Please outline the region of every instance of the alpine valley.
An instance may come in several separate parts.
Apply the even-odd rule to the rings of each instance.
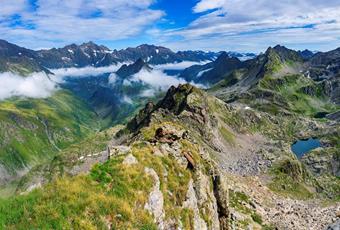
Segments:
[[[229,52],[180,51],[176,52],[164,47],[144,44],[134,48],[115,50],[90,42],[79,45],[73,44],[61,48],[30,50],[0,39],[0,150],[0,229],[192,229],[199,230],[214,229],[339,229],[340,223],[340,48],[326,52],[296,51],[279,45],[269,48],[261,54]]]

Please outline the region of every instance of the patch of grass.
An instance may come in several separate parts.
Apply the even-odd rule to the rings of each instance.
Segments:
[[[297,199],[310,199],[315,195],[311,192],[310,192],[306,185],[307,177],[305,170],[301,164],[301,163],[296,160],[285,159],[279,162],[271,169],[270,173],[273,177],[272,182],[268,186],[271,190],[285,196],[291,197]]]
[[[219,129],[220,133],[225,141],[227,141],[229,144],[234,145],[235,143],[235,138],[233,134],[233,133],[223,126],[220,126]]]
[[[190,230],[194,228],[194,222],[193,224],[194,215],[193,211],[189,209],[183,209],[181,213],[181,217],[180,219],[183,225],[183,229],[188,230]]]
[[[252,212],[252,210],[244,205],[244,204],[248,204],[250,201],[250,199],[245,193],[237,191],[229,190],[229,196],[230,206],[241,212],[245,214],[251,214]]]
[[[94,133],[99,127],[96,116],[88,106],[82,101],[67,91],[61,90],[50,97],[45,99],[35,99],[13,98],[0,102],[0,162],[9,171],[15,174],[16,171],[27,167],[31,167],[52,158],[60,149],[63,149],[76,142]]]
[[[167,217],[175,218],[180,219],[182,209],[180,208],[186,197],[188,186],[189,181],[191,177],[190,171],[185,168],[181,167],[172,156],[166,156],[160,157],[154,155],[151,146],[145,145],[142,143],[135,145],[132,149],[132,153],[138,160],[142,164],[147,167],[151,168],[155,170],[160,179],[161,185],[161,190],[164,196],[164,207]]]
[[[79,229],[103,229],[109,224],[114,229],[156,229],[152,218],[143,208],[148,195],[153,183],[151,178],[144,174],[144,167],[138,165],[131,167],[121,164],[122,158],[117,158],[103,164],[97,165],[94,167],[89,176],[79,176],[72,178],[62,178],[57,180],[41,189],[38,189],[24,196],[19,196],[0,202],[0,227],[8,229],[68,229],[72,228]]]
[[[263,221],[261,216],[260,215],[256,213],[252,213],[251,216],[253,220],[254,221],[259,224],[262,225]]]
[[[293,112],[313,117],[321,112],[323,113],[327,113],[336,111],[339,107],[329,102],[329,100],[323,92],[323,90],[320,85],[302,75],[288,75],[280,77],[273,77],[268,75],[259,81],[259,88],[256,89],[260,91],[270,90],[273,96],[267,96],[266,99],[271,103],[264,107],[259,106],[259,109],[264,109],[264,111],[273,113],[278,114],[282,108],[286,109]]]

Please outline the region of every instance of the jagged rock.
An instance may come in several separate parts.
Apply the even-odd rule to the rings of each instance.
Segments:
[[[316,96],[317,94],[317,89],[316,87],[312,85],[308,85],[308,86],[301,87],[300,90],[302,93],[312,96]]]
[[[230,218],[229,201],[228,189],[224,180],[219,173],[218,175],[216,175],[213,182],[214,192],[217,201],[217,205],[218,209],[217,208],[219,220],[221,230],[225,230],[229,229],[229,223],[228,223]]]
[[[130,153],[131,147],[122,145],[120,146],[112,146],[108,147],[107,151],[108,157],[109,159],[111,156],[115,156],[127,154],[129,151]]]
[[[123,164],[127,165],[131,165],[139,163],[138,162],[138,160],[131,154],[130,154],[123,160]]]
[[[154,147],[153,150],[153,154],[155,154],[157,156],[164,156],[163,152],[157,147]]]
[[[151,112],[155,109],[155,104],[154,106],[153,102],[149,102],[145,105],[144,109],[140,110],[138,114],[127,124],[127,129],[131,131],[131,132],[135,132],[139,128],[144,125],[145,125],[149,122],[150,118],[149,116]]]
[[[301,160],[308,168],[313,173],[318,176],[328,174],[336,176],[340,176],[340,156],[335,151],[334,153],[327,151],[322,150],[324,149],[317,149],[312,152],[303,156]]]
[[[328,226],[326,230],[340,230],[340,219],[338,220],[334,223]]]
[[[189,183],[188,189],[185,202],[183,204],[183,208],[188,208],[192,210],[193,210],[194,214],[193,225],[193,229],[196,230],[206,230],[208,229],[207,225],[200,215],[200,211],[198,207],[198,202],[193,184],[193,180],[190,180]]]
[[[178,130],[175,128],[169,125],[165,125],[163,126],[158,128],[155,133],[155,140],[162,143],[172,143],[184,137],[187,135],[185,130]]]
[[[187,159],[188,163],[188,168],[194,169],[196,166],[196,164],[193,157],[191,153],[187,151],[184,151],[183,154],[186,159]]]
[[[188,161],[184,156],[182,153],[180,144],[177,142],[175,142],[171,144],[171,146],[167,143],[162,144],[160,147],[161,152],[165,155],[169,155],[169,154],[174,157],[177,162],[181,167],[186,168],[188,165]]]
[[[155,223],[157,224],[159,230],[160,229],[161,230],[165,228],[164,220],[165,214],[163,209],[164,201],[163,195],[160,189],[160,181],[159,177],[153,168],[145,168],[145,173],[149,175],[153,178],[154,181],[154,185],[152,190],[150,194],[149,195],[148,202],[146,203],[144,208],[150,212],[153,215]]]
[[[196,194],[199,208],[203,211],[204,214],[209,216],[211,223],[209,226],[210,229],[220,229],[220,226],[218,214],[218,209],[217,202],[215,197],[214,192],[211,187],[211,178],[205,174],[200,170],[196,170],[195,173],[194,187]]]

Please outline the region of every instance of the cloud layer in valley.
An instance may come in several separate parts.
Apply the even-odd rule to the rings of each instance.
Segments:
[[[112,66],[95,68],[95,67],[74,68],[56,69],[50,70],[55,74],[47,74],[42,72],[38,73],[33,73],[25,77],[12,73],[7,72],[5,73],[0,73],[0,79],[2,86],[0,89],[0,100],[6,99],[15,96],[19,96],[33,98],[44,98],[48,97],[58,89],[58,84],[65,82],[66,77],[91,77],[99,76],[105,73],[110,73],[108,81],[112,86],[116,84],[117,76],[115,73],[121,65],[113,65]],[[142,70],[128,79],[124,80],[123,84],[130,85],[134,82],[141,82],[152,87],[148,89],[139,96],[148,97],[153,96],[156,91],[165,91],[172,85],[184,84],[187,83],[184,79],[181,79],[176,76],[170,76],[163,72],[164,69],[182,69],[196,63],[186,62],[188,63],[176,64],[171,64],[158,66],[159,69],[147,70]],[[195,85],[199,87],[204,87],[201,85]]]
[[[64,82],[64,77],[83,77],[98,76],[105,73],[108,73],[117,71],[121,65],[111,65],[113,66],[101,67],[96,68],[91,66],[82,68],[68,68],[54,69],[50,70],[55,74],[51,74],[47,75],[45,72],[33,73],[24,77],[10,72],[0,73],[0,80],[1,84],[0,93],[0,100],[6,99],[15,96],[19,96],[33,98],[44,98],[48,97],[58,89],[58,83]]]
[[[51,69],[50,71],[54,74],[56,78],[71,77],[81,77],[98,76],[103,74],[108,73],[116,72],[123,64],[124,63],[120,63],[120,64],[103,67],[95,67],[89,66],[81,68],[74,68],[76,67],[69,68]]]
[[[157,65],[153,65],[152,67],[153,69],[162,70],[182,70],[189,67],[193,65],[203,65],[211,61],[194,62],[190,61],[181,61],[183,62],[172,63]]]
[[[187,82],[186,80],[179,78],[176,76],[172,76],[168,75],[161,70],[160,69],[146,70],[143,69],[138,73],[134,75],[130,78],[129,79],[125,79],[123,83],[125,85],[130,85],[134,82],[140,82],[145,84],[151,87],[152,88],[147,89],[142,92],[140,96],[146,97],[150,97],[152,96],[157,92],[164,91],[168,90],[170,86],[177,86],[180,84],[184,84],[189,83],[196,86],[201,88],[205,88],[205,86],[191,82]],[[117,78],[115,75],[112,75],[112,80]]]
[[[26,77],[24,77],[8,72],[0,73],[1,88],[0,89],[0,100],[1,100],[15,96],[20,96],[34,98],[44,98],[49,96],[57,90],[57,84],[53,81],[44,73],[34,73]]]
[[[186,81],[182,79],[180,79],[174,76],[170,76],[164,73],[163,71],[159,70],[154,70],[150,71],[146,70],[143,69],[138,73],[134,75],[133,76],[130,80],[131,81],[141,81],[152,86],[157,89],[163,90],[163,91],[168,89],[171,85],[175,85],[182,84],[186,83]]]

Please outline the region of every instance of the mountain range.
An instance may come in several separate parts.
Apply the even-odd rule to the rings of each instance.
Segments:
[[[140,58],[152,65],[162,64],[186,61],[198,62],[216,59],[219,53],[198,51],[184,51],[174,52],[169,49],[164,47],[144,44],[134,48],[130,48],[119,50],[112,50],[102,45],[98,45],[92,42],[84,43],[80,45],[71,44],[61,48],[55,48],[47,50],[40,50],[36,51],[23,48],[15,45],[1,39],[0,43],[1,71],[13,70],[21,73],[25,73],[31,71],[40,71],[48,69],[79,67],[92,66],[99,67],[112,65],[121,62],[135,62]],[[250,58],[255,56],[255,54],[249,53],[244,54],[233,52],[231,52],[232,56],[246,58]]]

